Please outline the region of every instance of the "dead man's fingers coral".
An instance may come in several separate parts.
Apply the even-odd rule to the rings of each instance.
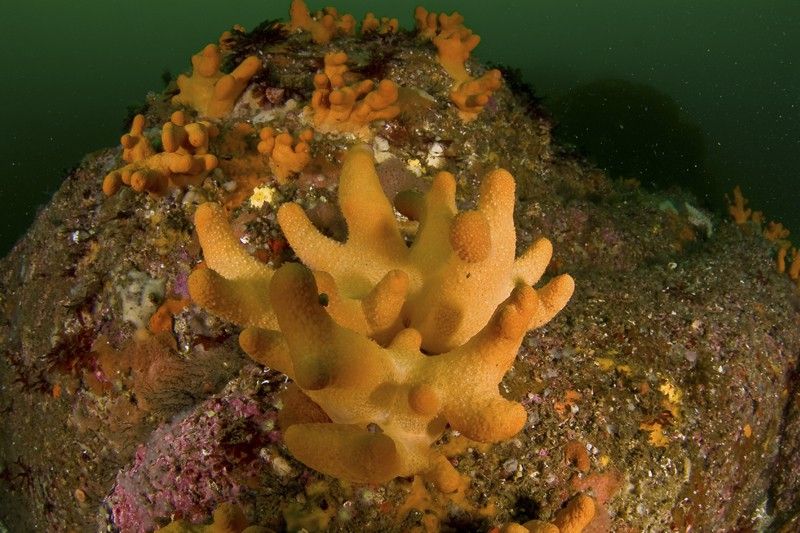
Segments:
[[[193,300],[219,317],[244,326],[256,326],[267,329],[277,329],[277,324],[267,296],[273,269],[249,255],[233,233],[229,225],[223,207],[214,203],[206,203],[199,206],[195,214],[195,226],[203,252],[207,269],[197,269],[189,276],[189,290]]]
[[[130,132],[122,136],[120,141],[123,147],[122,159],[127,163],[131,163],[143,160],[151,156],[155,153],[148,140],[144,135],[145,117],[141,114],[137,114],[132,121]]]
[[[175,152],[195,154],[200,155],[208,153],[209,141],[219,134],[218,128],[214,125],[207,121],[189,123],[184,111],[176,111],[171,115],[171,119],[162,128],[162,145],[165,152]]]
[[[219,69],[222,60],[222,56],[218,46],[214,44],[209,44],[200,52],[192,57],[193,70],[190,76],[181,73],[177,80],[179,93],[172,98],[172,103],[190,106],[204,116],[217,119],[228,115],[232,110],[234,105],[245,89],[250,80],[261,68],[261,60],[256,56],[249,56],[229,74],[222,73]]]
[[[270,126],[260,129],[259,135],[260,141],[257,146],[258,152],[268,156],[270,168],[278,182],[282,184],[288,181],[289,176],[300,172],[311,162],[311,148],[310,143],[314,135],[313,130],[305,129],[294,139],[291,134],[285,132],[278,134]]]
[[[387,482],[398,476],[398,472],[402,471],[401,459],[394,441],[384,434],[370,432],[366,429],[355,425],[329,423],[294,424],[284,432],[284,441],[295,458],[314,469],[340,479],[363,483],[378,484]]]
[[[103,191],[108,196],[115,195],[124,184],[137,192],[147,192],[154,196],[163,196],[173,189],[200,184],[209,171],[217,167],[218,163],[217,157],[207,152],[208,138],[216,133],[216,128],[205,122],[187,125],[183,112],[177,112],[172,114],[172,119],[162,129],[162,143],[166,151],[154,154],[149,143],[143,135],[144,117],[139,114],[135,119],[130,133],[123,136],[121,140],[123,147],[123,159],[130,163],[106,175],[103,182]]]
[[[261,60],[256,56],[249,56],[229,74],[223,76],[215,85],[211,100],[209,101],[206,113],[209,117],[216,118],[227,116],[232,110],[236,102],[246,88],[250,80],[261,68]]]
[[[267,359],[278,361],[285,359],[287,349],[296,383],[332,419],[332,424],[301,424],[287,428],[286,441],[294,456],[312,467],[328,474],[358,482],[381,482],[396,476],[427,472],[438,464],[429,446],[438,439],[447,423],[469,437],[484,442],[493,442],[509,438],[521,429],[526,419],[525,409],[518,403],[504,399],[499,394],[498,385],[514,361],[522,338],[541,303],[534,288],[520,284],[496,310],[491,319],[468,343],[447,353],[429,356],[420,351],[421,336],[413,329],[401,330],[385,348],[334,321],[318,298],[319,291],[311,271],[297,264],[286,264],[275,273],[270,286],[270,296],[276,304],[276,315],[286,342]],[[357,465],[369,460],[373,453],[380,453],[387,470],[364,471]],[[371,425],[379,428],[377,432],[368,431]]]
[[[340,15],[335,8],[327,7],[323,10],[316,13],[312,16],[308,8],[303,0],[292,0],[290,7],[290,22],[286,25],[290,31],[304,30],[310,33],[313,41],[319,44],[327,44],[336,34],[352,35],[355,30],[356,20],[351,14]]]
[[[409,277],[409,295],[403,310],[403,321],[422,332],[424,348],[432,353],[441,353],[464,343],[484,325],[498,304],[505,299],[520,279],[530,286],[537,283],[550,259],[552,247],[547,240],[538,240],[519,258],[515,259],[516,240],[513,213],[515,201],[515,182],[510,173],[500,168],[484,177],[477,209],[459,213],[455,204],[456,179],[445,171],[437,175],[429,191],[422,197],[416,196],[407,207],[419,218],[420,226],[413,243],[408,247],[400,231],[392,206],[381,188],[370,149],[363,145],[351,148],[345,157],[340,178],[339,204],[348,226],[348,239],[343,243],[320,234],[297,204],[284,204],[278,211],[278,221],[289,242],[302,261],[313,269],[328,272],[343,292],[351,297],[362,297],[390,270],[403,270]],[[566,303],[572,292],[572,280],[567,276],[544,291],[547,313],[540,313],[531,325],[539,325],[547,321]],[[477,294],[481,294],[481,302],[474,301]]]
[[[499,70],[494,69],[489,71],[479,78],[475,79],[471,79],[457,84],[451,92],[451,99],[458,109],[460,117],[465,121],[473,121],[488,103],[493,92],[502,87],[502,76]]]
[[[195,301],[223,317],[245,326],[239,344],[254,360],[283,371],[296,382],[303,399],[298,405],[318,405],[325,417],[311,420],[287,412],[286,442],[294,456],[319,471],[357,482],[380,482],[401,475],[424,474],[444,490],[456,490],[458,475],[450,464],[430,448],[449,424],[468,437],[489,443],[505,439],[519,431],[527,419],[523,406],[501,396],[497,387],[514,360],[525,332],[549,320],[569,300],[574,284],[569,275],[558,276],[540,289],[534,288],[549,261],[552,248],[547,240],[539,240],[515,260],[515,179],[505,170],[492,171],[483,181],[476,209],[458,212],[455,200],[456,178],[445,171],[436,176],[429,192],[410,201],[421,226],[410,248],[400,232],[392,206],[381,188],[370,149],[362,144],[349,150],[343,162],[338,201],[349,227],[348,241],[338,242],[319,234],[298,205],[286,204],[278,212],[279,223],[299,257],[314,269],[290,263],[275,271],[249,257],[233,234],[220,207],[199,207],[195,222],[209,269],[196,271],[190,278],[190,292]]]
[[[393,81],[386,79],[380,81],[376,89],[373,80],[364,80],[350,83],[346,64],[347,55],[342,52],[326,53],[324,70],[316,74],[313,80],[315,89],[310,103],[305,112],[311,115],[316,129],[325,132],[353,132],[364,140],[373,137],[368,125],[374,121],[381,120],[390,120],[400,114],[400,108],[398,104],[399,92],[397,85]]]
[[[208,269],[195,269],[189,278],[189,292],[195,302],[221,318],[240,325],[271,330],[278,328],[268,289],[274,272],[272,268],[249,255],[234,234],[227,221],[224,209],[214,202],[200,205],[195,214],[195,225]],[[408,290],[408,279],[404,272],[390,270],[386,272],[370,290],[356,298],[343,293],[335,280],[326,272],[315,272],[314,276],[326,295],[330,311],[338,322],[356,331],[383,339],[399,330],[401,310]]]
[[[284,233],[301,260],[313,269],[327,272],[333,276],[343,293],[354,298],[364,296],[390,270],[397,268],[404,270],[403,259],[407,252],[405,242],[397,226],[392,205],[385,196],[375,172],[371,151],[365,144],[350,149],[343,163],[339,189],[339,204],[348,223],[349,235],[347,243],[341,243],[323,235],[316,229],[300,207],[292,203],[283,204],[278,212],[278,219]]]

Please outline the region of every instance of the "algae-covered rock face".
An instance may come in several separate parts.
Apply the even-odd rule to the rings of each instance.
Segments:
[[[794,371],[800,351],[796,289],[791,282],[797,255],[781,244],[777,273],[770,243],[787,236],[744,215],[731,224],[699,210],[690,195],[642,191],[632,181],[616,182],[551,144],[547,117],[511,69],[487,69],[469,57],[479,42],[460,15],[416,10],[414,29],[400,29],[396,19],[370,13],[361,21],[330,7],[314,13],[301,1],[293,0],[287,21],[225,31],[217,43],[199,44],[188,71],[158,95],[152,95],[118,146],[86,156],[0,268],[0,528],[12,531],[389,531],[665,531],[794,530],[800,505],[797,390]],[[732,214],[744,214],[744,200],[737,195]]]

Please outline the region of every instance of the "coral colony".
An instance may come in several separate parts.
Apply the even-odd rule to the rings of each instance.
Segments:
[[[291,0],[288,22],[268,21],[248,32],[238,25],[191,57],[191,72],[181,75],[134,116],[119,148],[92,157],[63,187],[74,195],[57,205],[86,219],[52,222],[73,228],[63,254],[68,286],[64,291],[27,255],[1,280],[25,312],[15,312],[0,293],[0,349],[8,349],[15,385],[28,392],[1,408],[25,412],[42,450],[20,450],[0,439],[0,477],[33,509],[30,527],[99,520],[103,531],[226,532],[360,530],[576,533],[639,527],[653,530],[756,523],[730,489],[731,477],[757,483],[760,473],[738,467],[769,457],[786,400],[777,394],[799,341],[771,327],[770,313],[791,321],[790,304],[762,305],[779,293],[770,277],[800,284],[800,255],[780,223],[764,224],[736,188],[729,209],[737,226],[721,246],[711,218],[687,202],[663,200],[552,150],[549,123],[509,70],[486,69],[469,56],[480,41],[459,15],[415,10],[413,31],[400,30],[397,20],[368,13],[361,22],[330,7],[312,14],[303,0]],[[720,294],[712,272],[736,273],[759,246],[776,255],[751,289],[739,281]],[[79,445],[79,466],[44,471],[35,458],[53,463]],[[43,438],[59,407],[73,434]],[[66,483],[74,484],[76,507],[58,500]],[[696,241],[717,246],[691,264]],[[749,232],[759,236],[751,248],[731,244]],[[738,329],[747,329],[746,342],[735,341]]]
[[[477,442],[500,442],[518,433],[527,419],[523,406],[500,396],[497,385],[513,363],[524,333],[549,321],[568,301],[575,285],[568,275],[559,276],[537,290],[533,288],[550,261],[552,244],[540,238],[515,260],[514,178],[502,168],[485,175],[476,210],[459,211],[456,206],[456,177],[440,171],[426,194],[400,196],[397,207],[383,194],[370,146],[357,142],[373,140],[373,123],[399,116],[404,104],[396,81],[359,79],[348,69],[348,54],[335,50],[324,55],[323,69],[312,76],[314,92],[304,112],[310,126],[294,136],[267,126],[258,129],[258,152],[279,184],[284,183],[308,164],[315,132],[351,134],[356,141],[343,160],[339,185],[339,204],[350,231],[344,243],[320,234],[298,204],[286,203],[277,211],[281,229],[303,264],[288,263],[276,270],[248,254],[228,223],[225,206],[208,202],[197,207],[195,222],[205,261],[189,278],[191,300],[223,319],[245,327],[239,338],[243,350],[259,363],[284,372],[291,380],[282,414],[283,437],[292,455],[313,469],[347,481],[382,484],[398,476],[422,475],[446,493],[457,490],[460,477],[449,461],[430,447],[441,437],[447,424]],[[257,56],[248,56],[228,74],[222,74],[223,47],[211,44],[192,57],[192,75],[180,75],[172,103],[181,107],[161,129],[161,151],[154,150],[144,132],[144,116],[138,115],[122,141],[125,166],[108,174],[102,186],[107,195],[115,195],[123,185],[159,197],[176,188],[199,184],[221,163],[208,146],[221,132],[216,122],[227,118],[262,65]],[[499,70],[490,70],[477,79],[470,76],[464,64],[480,39],[464,26],[462,16],[430,13],[420,7],[415,14],[420,38],[434,42],[440,63],[454,81],[448,95],[462,121],[474,121],[502,82]],[[307,32],[321,45],[340,35],[355,35],[356,21],[329,8],[312,16],[302,1],[293,0],[286,30]],[[572,504],[580,511],[560,514],[561,531],[577,531],[592,509],[590,497]],[[362,32],[392,33],[398,31],[397,20],[377,19],[370,13],[361,24]],[[409,247],[396,219],[395,206],[419,225]]]

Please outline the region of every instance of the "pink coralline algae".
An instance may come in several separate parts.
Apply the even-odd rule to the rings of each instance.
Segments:
[[[132,466],[117,475],[115,488],[107,501],[115,524],[121,531],[140,532],[152,531],[159,525],[157,519],[183,518],[189,521],[198,521],[206,518],[208,509],[213,509],[221,502],[239,502],[244,493],[243,481],[256,475],[263,467],[259,454],[261,448],[279,440],[274,429],[274,413],[265,413],[255,401],[241,396],[231,396],[224,398],[213,398],[185,418],[157,430],[149,441],[137,449]]]

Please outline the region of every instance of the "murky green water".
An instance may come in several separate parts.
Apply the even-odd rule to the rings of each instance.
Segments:
[[[758,2],[740,0],[655,2],[542,0],[534,2],[427,1],[426,8],[436,11],[459,9],[483,40],[475,53],[485,60],[517,66],[562,123],[560,135],[615,173],[660,186],[676,183],[693,188],[711,207],[722,208],[722,193],[740,183],[752,206],[800,231],[800,194],[800,71],[796,51],[800,49],[800,2],[785,0]],[[126,106],[140,101],[148,90],[160,89],[162,71],[179,72],[188,68],[189,56],[235,22],[250,28],[265,18],[286,18],[289,1],[240,0],[236,2],[172,1],[69,3],[51,0],[6,5],[0,25],[5,43],[0,49],[4,71],[0,92],[4,119],[0,158],[0,254],[4,254],[29,225],[38,207],[46,203],[67,169],[89,151],[117,143]],[[411,27],[415,1],[373,2],[372,9],[379,15],[399,15],[403,26]],[[338,1],[335,5],[361,19],[364,1]],[[312,10],[324,4],[311,0]]]

